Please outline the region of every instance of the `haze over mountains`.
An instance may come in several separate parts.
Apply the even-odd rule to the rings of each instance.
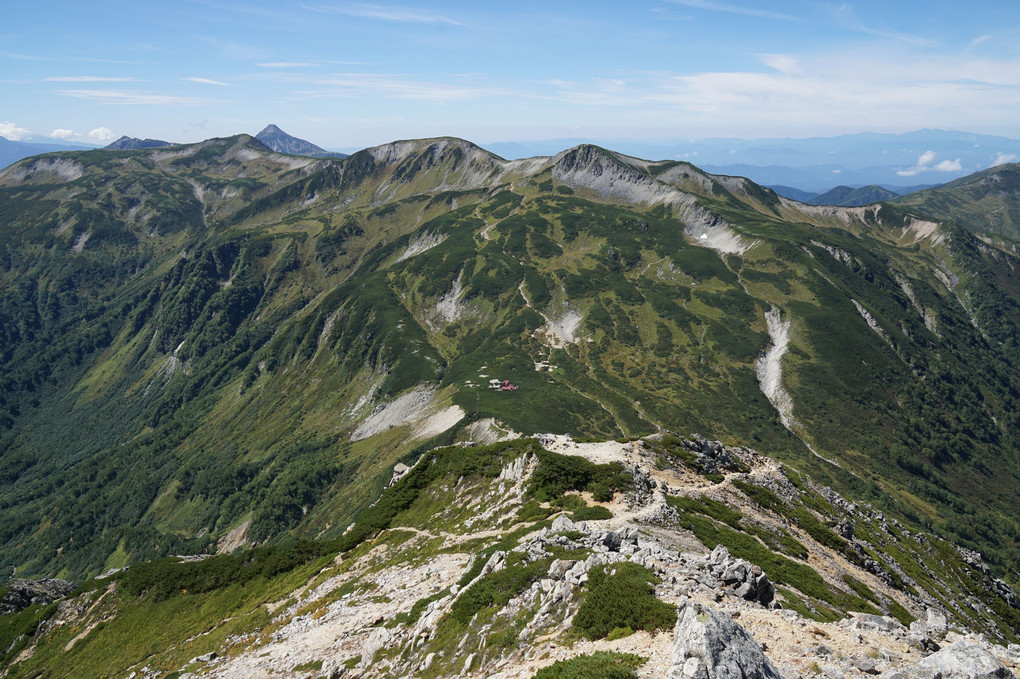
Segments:
[[[551,155],[510,161],[455,137],[398,141],[334,159],[278,154],[249,134],[163,148],[75,151],[25,159],[0,172],[0,541],[0,566],[26,576],[86,577],[130,565],[111,580],[93,579],[65,609],[29,608],[0,632],[17,677],[69,666],[160,674],[199,666],[189,642],[228,656],[223,675],[245,676],[262,662],[287,672],[325,660],[326,646],[350,637],[331,659],[379,676],[448,676],[530,657],[531,643],[560,643],[583,598],[615,576],[639,578],[682,611],[686,594],[741,605],[748,616],[773,615],[767,587],[798,620],[834,621],[855,611],[909,624],[932,607],[961,628],[1015,642],[1020,611],[1010,585],[1019,582],[1020,309],[1017,165],[1007,164],[892,202],[849,208],[800,204],[744,178],[712,174],[681,160],[648,160],[584,144]],[[433,448],[543,434],[557,435],[490,448]],[[564,438],[644,439],[644,443],[581,447]],[[549,455],[546,447],[612,464],[602,468]],[[189,565],[159,557],[224,553]],[[583,526],[551,522],[566,507]],[[656,571],[605,570],[621,560]],[[648,643],[657,663],[670,651]]]

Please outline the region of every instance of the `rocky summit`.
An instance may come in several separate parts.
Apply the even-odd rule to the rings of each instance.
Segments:
[[[585,144],[551,156],[510,161],[454,138],[400,141],[334,159],[277,153],[252,136],[241,135],[188,145],[66,152],[25,159],[0,172],[0,562],[17,579],[6,585],[0,631],[3,676],[286,676],[705,677],[1009,676],[1017,664],[1020,414],[1020,261],[1009,224],[961,215],[1014,206],[1010,165],[899,202],[850,207],[805,205],[736,177],[712,175],[684,162],[643,160]]]

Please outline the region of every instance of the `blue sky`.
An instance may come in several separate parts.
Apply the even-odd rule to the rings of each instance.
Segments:
[[[938,128],[1020,137],[1020,3],[1005,0],[858,2],[723,0],[660,0],[487,3],[483,2],[371,3],[317,0],[296,3],[222,0],[53,2],[40,0],[0,8],[0,135],[13,139],[44,135],[101,143],[123,134],[185,142],[243,132],[256,133],[269,122],[327,148],[358,148],[402,138],[453,135],[479,142],[570,138],[621,139],[798,137]]]

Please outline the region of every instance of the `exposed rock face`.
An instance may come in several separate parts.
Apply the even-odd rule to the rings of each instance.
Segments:
[[[55,579],[45,579],[38,581],[19,579],[12,579],[6,586],[6,591],[0,599],[0,615],[4,615],[17,612],[24,609],[33,604],[47,604],[63,597],[75,590],[77,584],[65,580]]]
[[[1007,668],[979,643],[968,641],[959,641],[927,657],[908,670],[908,675],[925,679],[1014,679],[1016,675]]]
[[[781,675],[765,656],[760,646],[746,630],[727,616],[690,599],[680,601],[672,654],[672,667],[667,675],[668,679],[782,679]]]

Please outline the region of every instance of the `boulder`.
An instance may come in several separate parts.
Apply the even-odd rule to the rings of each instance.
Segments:
[[[618,551],[622,543],[621,536],[615,532],[609,531],[606,534],[602,542],[610,551]]]
[[[552,523],[551,529],[553,533],[575,531],[576,527],[573,521],[564,514],[560,514]]]
[[[961,641],[950,645],[920,661],[907,670],[908,676],[924,679],[1015,679],[1015,675],[998,660],[980,643],[968,641]]]
[[[363,668],[370,666],[376,653],[389,645],[393,635],[391,631],[384,627],[379,627],[374,630],[364,644],[362,650],[359,666]]]
[[[672,666],[667,674],[668,679],[782,679],[780,674],[766,657],[760,646],[747,631],[730,617],[689,599],[684,598],[680,601],[672,651]]]

